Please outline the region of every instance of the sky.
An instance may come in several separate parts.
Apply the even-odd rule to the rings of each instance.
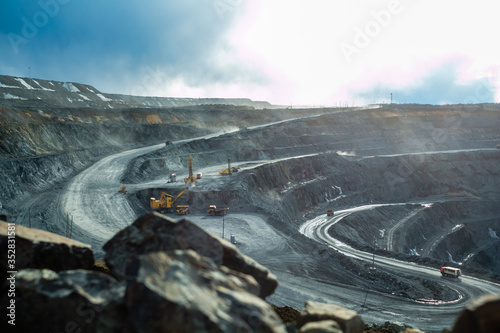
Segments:
[[[497,3],[490,0],[462,1],[394,0],[157,0],[4,0],[0,4],[0,74],[90,84],[102,92],[148,96],[187,97],[248,98],[280,105],[345,106],[393,103],[452,104],[500,102],[500,48],[496,39],[500,26]]]

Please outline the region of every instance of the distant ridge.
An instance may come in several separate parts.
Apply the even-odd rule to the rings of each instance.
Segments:
[[[147,108],[180,107],[212,104],[224,105],[247,106],[257,109],[270,108],[274,107],[270,103],[263,101],[254,101],[244,98],[185,98],[163,97],[152,97],[102,93],[92,86],[84,84],[71,82],[63,82],[57,81],[0,75],[0,103],[4,105],[26,105],[42,103],[54,106],[71,107],[116,108]]]

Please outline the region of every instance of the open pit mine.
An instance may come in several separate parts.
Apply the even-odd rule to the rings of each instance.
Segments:
[[[317,318],[328,318],[340,308],[350,316],[346,321],[336,318],[338,332],[368,332],[369,325],[390,322],[395,332],[410,327],[426,332],[440,332],[446,328],[465,333],[482,307],[500,307],[500,108],[499,104],[443,105],[383,104],[363,107],[293,108],[245,99],[203,99],[144,97],[107,94],[85,84],[0,76],[0,207],[2,259],[2,309],[15,304],[15,323],[27,332],[41,326],[43,331],[72,331],[129,332],[182,331],[214,332],[308,332]],[[298,320],[283,320],[278,309],[291,308],[299,310]],[[10,272],[15,276],[15,298],[11,297]]]

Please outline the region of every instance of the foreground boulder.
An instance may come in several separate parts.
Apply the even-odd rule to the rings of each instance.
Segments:
[[[452,330],[452,333],[477,333],[500,332],[500,294],[494,295],[485,295],[469,303],[459,315]]]
[[[105,260],[113,274],[123,279],[134,279],[126,271],[128,266],[140,255],[155,252],[192,249],[200,255],[212,259],[217,266],[223,265],[234,271],[250,275],[258,282],[260,289],[258,294],[262,299],[272,294],[277,286],[277,279],[269,270],[252,259],[240,253],[234,245],[218,237],[211,235],[188,220],[184,219],[177,221],[157,213],[153,213],[142,216],[131,225],[121,231],[105,244],[103,248],[106,253]]]
[[[233,271],[223,266],[218,266],[209,258],[203,257],[191,250],[178,250],[167,253],[163,252],[150,253],[139,257],[128,267],[135,279],[120,282],[107,274],[82,270],[75,270],[56,273],[50,270],[29,269],[21,270],[16,277],[15,311],[21,315],[15,323],[19,332],[110,332],[133,333],[168,332],[266,332],[286,333],[286,328],[269,304],[256,295],[260,287],[252,276]],[[8,281],[3,283],[2,290],[6,289]],[[7,307],[2,299],[1,305]]]
[[[298,323],[298,327],[301,328],[312,322],[319,322],[315,327],[321,326],[321,324],[324,324],[325,333],[329,329],[334,329],[331,324],[331,321],[336,322],[340,327],[344,333],[362,333],[365,327],[365,325],[361,318],[356,312],[336,305],[307,301],[304,308],[302,309]]]
[[[282,332],[286,332],[284,325],[270,305],[248,291],[258,292],[259,286],[252,276],[233,271],[223,266],[216,265],[212,259],[202,256],[191,250],[178,250],[167,253],[163,252],[153,252],[139,257],[131,266],[131,272],[135,279],[128,284],[124,301],[128,319],[133,329],[125,332]]]
[[[18,315],[15,324],[16,332],[111,332],[123,322],[124,314],[119,307],[125,291],[125,287],[110,276],[100,273],[81,270],[66,271],[58,273],[45,269],[27,269],[19,271],[16,277],[16,287],[15,310]]]
[[[15,270],[19,270],[25,268],[45,268],[57,271],[76,269],[90,269],[94,263],[94,257],[91,246],[71,239],[42,230],[27,228],[19,225],[15,225]],[[9,242],[9,230],[9,224],[0,220],[0,248],[7,249]],[[3,252],[5,257],[1,261],[4,266],[7,262],[7,251]],[[2,268],[2,272],[13,269],[8,269]]]

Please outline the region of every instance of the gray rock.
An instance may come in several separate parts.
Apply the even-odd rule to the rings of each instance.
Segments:
[[[16,326],[17,332],[95,332],[99,330],[103,332],[111,332],[123,322],[124,316],[109,316],[118,312],[119,304],[125,292],[125,286],[105,274],[80,270],[67,271],[58,273],[50,270],[27,269],[19,271],[16,277],[16,287],[15,310],[17,314]],[[117,317],[117,321],[112,320]]]
[[[322,321],[310,322],[301,327],[299,331],[299,333],[343,333],[338,323],[332,320],[324,320]]]
[[[500,332],[500,294],[494,295],[485,295],[467,304],[464,310],[459,315],[456,320],[451,333],[477,333],[496,332]]]
[[[231,243],[208,233],[188,220],[184,219],[177,221],[157,213],[152,213],[141,217],[128,227],[122,230],[106,243],[103,248],[106,253],[105,260],[113,273],[123,279],[134,279],[126,270],[127,266],[131,264],[138,255],[161,251],[172,251],[178,249],[190,249],[196,251],[199,255],[211,258],[216,265],[223,265],[234,271],[253,276],[260,286],[259,296],[264,298],[272,294],[277,286],[277,279],[269,270],[252,259],[244,255]]]
[[[170,252],[155,252],[138,257],[129,268],[136,279],[129,282],[124,300],[131,326],[124,332],[265,332],[286,332],[285,327],[270,305],[246,290],[258,289],[258,284],[252,276],[231,271],[225,267],[216,265],[212,259],[202,256],[191,250],[177,250]]]
[[[91,246],[71,239],[48,232],[36,229],[27,228],[16,224],[15,229],[15,243],[16,257],[15,270],[20,270],[26,268],[44,268],[56,271],[79,269],[90,269],[94,263],[94,257]],[[0,221],[0,248],[7,249],[9,241],[8,237],[9,233],[8,224]],[[7,251],[5,251],[2,260],[2,265],[7,264]],[[13,269],[2,269],[3,272]]]
[[[298,323],[298,327],[301,328],[307,323],[312,322],[328,320],[332,320],[338,323],[344,333],[362,333],[365,326],[361,318],[356,312],[336,305],[307,301],[304,308],[302,309]]]

